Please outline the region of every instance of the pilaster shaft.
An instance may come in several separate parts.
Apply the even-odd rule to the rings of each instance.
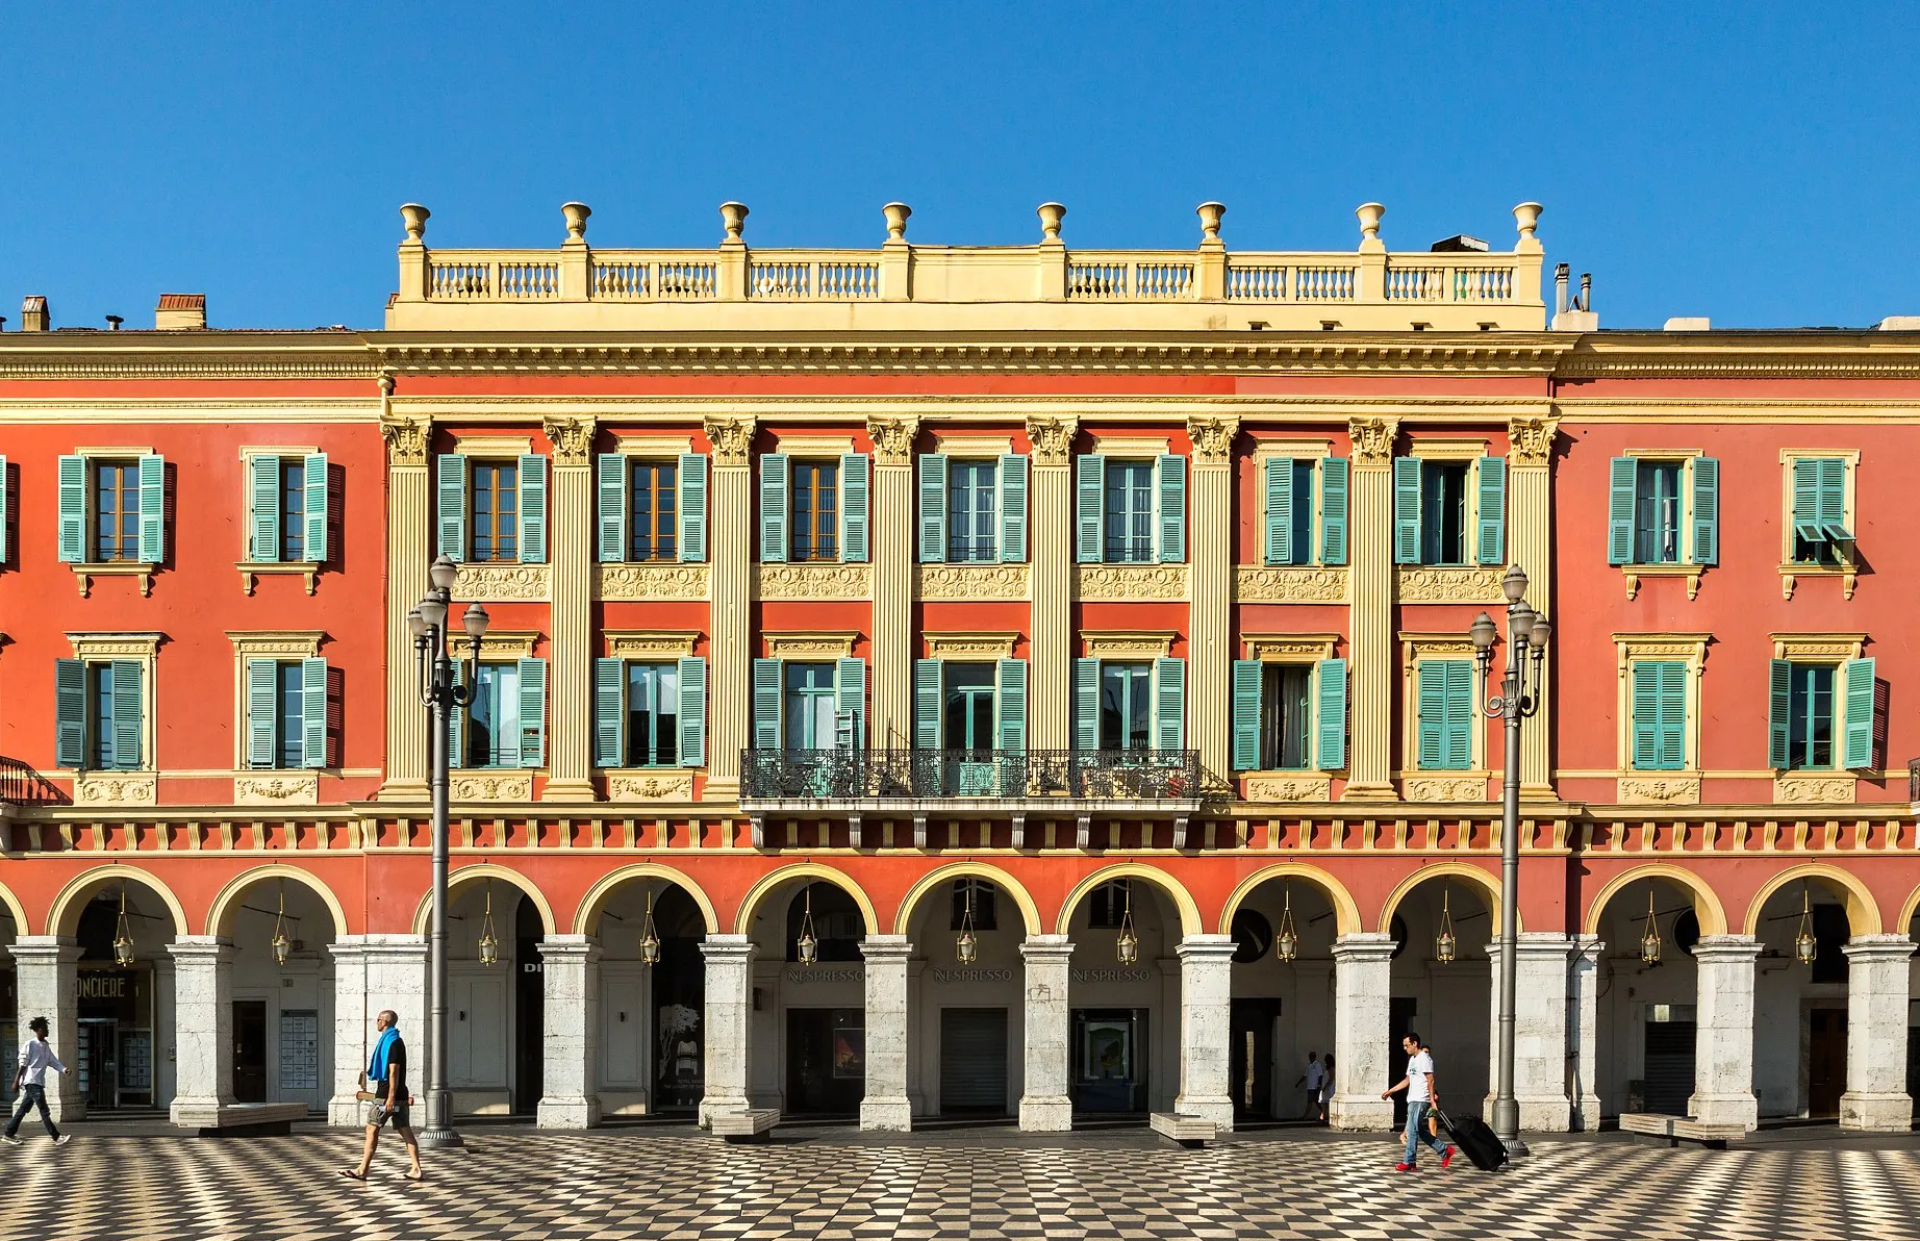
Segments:
[[[1392,453],[1397,430],[1397,419],[1369,419],[1350,422],[1352,446],[1349,583],[1351,678],[1349,781],[1343,795],[1349,800],[1392,800],[1392,699],[1396,660],[1393,628],[1392,495]]]
[[[1334,1015],[1335,1076],[1328,1120],[1333,1128],[1348,1130],[1388,1129],[1392,1126],[1393,1105],[1379,1096],[1390,1085],[1386,1044],[1389,1028],[1390,969],[1395,944],[1390,934],[1358,933],[1336,938],[1333,948],[1335,982]]]
[[[549,935],[540,944],[544,989],[543,1095],[537,1106],[537,1123],[540,1128],[585,1129],[597,1124],[601,1116],[596,1086],[600,946],[589,937],[582,935]]]
[[[1066,935],[1030,936],[1020,947],[1025,963],[1024,1054],[1024,1083],[1018,1124],[1022,1131],[1063,1132],[1072,1128],[1072,1104],[1068,1093],[1070,1021],[1069,994],[1069,964],[1074,945]]]
[[[8,948],[15,962],[18,1027],[22,1040],[26,1037],[26,1022],[37,1015],[48,1018],[49,1038],[54,1054],[71,1067],[79,1063],[77,1004],[78,1000],[77,965],[82,951],[71,937],[20,935]],[[76,1072],[47,1075],[46,1096],[49,1111],[56,1122],[85,1118],[86,1110]],[[9,1058],[0,1071],[10,1072],[17,1062]],[[7,1051],[10,1058],[17,1047]]]
[[[912,947],[904,935],[867,936],[860,945],[865,964],[865,1091],[860,1111],[860,1129],[905,1132],[911,1128],[911,1105],[907,1093],[908,1071],[908,965]]]
[[[557,801],[590,801],[595,798],[590,776],[593,711],[591,698],[592,632],[592,572],[596,524],[591,464],[594,423],[593,419],[549,419],[544,429],[554,450],[549,529],[551,565],[550,628],[550,734],[549,777],[542,798]]]
[[[699,1113],[703,1128],[714,1113],[740,1111],[749,1107],[752,1000],[752,962],[757,947],[747,935],[713,934],[701,942],[705,964],[705,1030],[706,1080]]]
[[[427,1080],[430,1051],[427,1005],[428,944],[425,936],[373,934],[340,936],[328,949],[334,961],[335,1018],[333,1095],[329,1102],[329,1123],[338,1126],[360,1126],[364,1121],[364,1109],[354,1096],[361,1087],[360,1075],[367,1067],[375,1037],[374,1019],[381,1010],[392,1010],[400,1019],[400,1028],[410,1055],[409,1077],[418,1096]]]
[[[1189,639],[1189,745],[1198,750],[1202,770],[1224,778],[1230,773],[1232,568],[1235,555],[1233,508],[1233,447],[1238,425],[1237,418],[1189,419],[1193,469],[1189,553],[1191,568]]]
[[[1911,1127],[1913,1107],[1906,1085],[1910,965],[1915,946],[1907,935],[1855,936],[1842,948],[1848,958],[1847,1089],[1840,1101],[1841,1128],[1885,1132],[1905,1132]]]
[[[387,575],[387,677],[386,778],[379,796],[393,800],[424,800],[427,795],[427,716],[419,701],[413,638],[403,619],[427,589],[430,539],[427,452],[432,423],[422,418],[383,418],[381,428],[388,448]]]
[[[1568,1005],[1569,961],[1573,943],[1568,937],[1550,932],[1522,932],[1517,936],[1514,1093],[1519,1110],[1519,1127],[1526,1131],[1563,1132],[1571,1128],[1571,1105],[1567,1091]],[[1497,940],[1488,945],[1491,970],[1489,1082],[1498,1082],[1499,1069],[1498,992],[1502,946]]]
[[[750,417],[708,421],[704,429],[712,445],[710,648],[710,721],[709,778],[704,796],[710,800],[734,800],[739,792],[739,752],[747,745],[749,700],[751,544],[756,522],[750,488],[750,451],[754,422]]]
[[[1575,1127],[1583,1132],[1596,1132],[1600,1126],[1601,1102],[1597,1092],[1597,1002],[1601,984],[1598,963],[1605,944],[1596,938],[1587,937],[1576,941],[1572,956],[1570,979],[1573,993],[1569,1031],[1573,1076],[1571,1092]]]
[[[912,644],[912,594],[914,551],[913,445],[918,419],[873,419],[868,424],[874,452],[873,488],[870,507],[873,563],[872,639],[873,657],[872,717],[867,744],[874,748],[911,747],[913,740],[911,671],[914,652]]]
[[[1527,603],[1551,619],[1554,575],[1552,529],[1552,449],[1557,430],[1556,419],[1514,419],[1509,426],[1509,489],[1507,522],[1509,563],[1521,565],[1529,575]],[[1552,726],[1551,656],[1542,668],[1538,715],[1521,733],[1520,791],[1523,798],[1552,798],[1550,763]]]
[[[1181,963],[1181,1041],[1180,1088],[1173,1107],[1176,1113],[1200,1116],[1213,1120],[1223,1133],[1233,1127],[1234,1107],[1230,1091],[1231,1039],[1231,971],[1235,944],[1232,935],[1195,935],[1184,938],[1176,950]]]
[[[1752,1090],[1753,1077],[1755,962],[1762,946],[1754,936],[1702,936],[1693,949],[1697,973],[1696,1088],[1689,1105],[1694,1118],[1706,1124],[1741,1124],[1750,1132],[1757,1124],[1757,1101]]]
[[[176,1087],[170,1110],[172,1123],[198,1125],[196,1117],[233,1103],[232,1024],[231,972],[236,948],[227,940],[206,936],[179,936],[166,948],[174,963],[174,1040],[176,1059]]]
[[[1072,496],[1070,467],[1077,422],[1071,419],[1033,419],[1027,425],[1031,448],[1031,568],[1029,746],[1042,750],[1071,748],[1070,669],[1074,652],[1072,622],[1073,554]]]

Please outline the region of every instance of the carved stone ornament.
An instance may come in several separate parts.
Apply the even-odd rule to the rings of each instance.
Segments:
[[[1402,603],[1428,603],[1493,604],[1503,600],[1501,581],[1505,570],[1501,567],[1436,568],[1403,566],[1396,570],[1398,600]]]
[[[532,799],[532,778],[530,772],[496,773],[454,773],[450,779],[449,797],[452,801],[461,802],[487,801],[498,802],[524,802]]]
[[[608,777],[608,797],[610,801],[692,801],[693,777],[690,771],[655,772],[610,773]]]
[[[1516,466],[1542,466],[1549,463],[1557,433],[1557,419],[1526,418],[1509,420],[1509,454],[1511,463]]]
[[[704,600],[709,596],[709,565],[702,563],[627,564],[609,563],[597,565],[597,597],[605,601]]]
[[[1331,777],[1308,774],[1277,776],[1254,776],[1247,779],[1246,800],[1256,802],[1322,802],[1331,800]]]
[[[871,565],[863,563],[845,564],[831,563],[763,564],[755,565],[755,597],[764,600],[859,600],[871,598],[872,590]]]
[[[1076,595],[1082,601],[1131,601],[1136,600],[1179,601],[1187,598],[1188,566],[1181,564],[1076,565]]]
[[[1700,779],[1696,776],[1622,776],[1617,783],[1616,800],[1621,803],[1638,804],[1697,805],[1700,800]]]
[[[387,446],[389,465],[394,466],[426,466],[428,442],[431,425],[428,419],[408,418],[383,418],[380,424],[381,432]]]
[[[281,773],[236,776],[234,786],[235,803],[241,805],[317,805],[318,773]]]
[[[486,602],[501,601],[544,601],[548,599],[551,567],[547,564],[489,563],[466,563],[459,566],[453,590],[454,598],[461,600]]]
[[[1348,570],[1344,567],[1321,568],[1296,567],[1237,566],[1235,570],[1235,599],[1242,603],[1344,603],[1347,596]]]
[[[1233,444],[1238,431],[1239,421],[1237,417],[1189,418],[1187,425],[1188,433],[1193,446],[1193,456],[1196,465],[1225,465],[1231,463]]]
[[[712,446],[713,463],[717,467],[744,467],[748,465],[755,424],[753,417],[710,418],[704,421],[704,431]]]
[[[610,630],[604,633],[609,658],[663,660],[691,656],[699,634],[691,631],[664,631]]]
[[[1032,450],[1033,461],[1036,466],[1064,466],[1070,464],[1078,424],[1075,418],[1031,418],[1027,423],[1027,431]]]
[[[543,429],[552,446],[555,465],[584,466],[590,464],[595,426],[595,420],[591,418],[565,417],[551,417],[544,420]]]
[[[924,564],[916,566],[916,594],[919,599],[937,601],[1015,601],[1028,599],[1029,583],[1029,565],[1022,563],[989,564]]]
[[[906,466],[912,464],[914,444],[921,420],[911,417],[892,418],[870,418],[867,423],[868,431],[873,444],[875,464],[885,466]]]
[[[1774,801],[1779,804],[1850,804],[1856,802],[1856,782],[1853,776],[1780,776],[1774,780]]]
[[[1375,418],[1350,420],[1349,427],[1353,456],[1357,462],[1372,463],[1385,463],[1391,459],[1398,426],[1398,419]]]
[[[1411,802],[1467,802],[1487,800],[1487,780],[1485,776],[1454,776],[1409,776],[1403,782],[1403,798]]]
[[[151,806],[157,803],[157,777],[151,773],[82,771],[76,773],[74,781],[74,804],[86,806],[130,805]]]

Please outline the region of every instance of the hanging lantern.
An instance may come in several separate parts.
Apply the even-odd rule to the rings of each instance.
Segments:
[[[1131,966],[1137,962],[1139,953],[1139,942],[1131,920],[1131,881],[1125,881],[1125,903],[1121,927],[1116,942],[1116,957],[1121,966]]]
[[[1280,961],[1290,963],[1297,959],[1299,941],[1292,917],[1290,906],[1290,885],[1284,892],[1283,918],[1275,940],[1275,952]]]
[[[1803,912],[1798,933],[1795,940],[1795,953],[1797,961],[1801,964],[1810,967],[1814,964],[1818,954],[1818,942],[1813,933],[1810,914],[1810,897],[1806,887],[1803,883]]]
[[[797,957],[801,966],[811,966],[818,961],[818,942],[814,930],[811,915],[811,883],[805,891],[805,903],[801,933],[796,942]]]
[[[1649,904],[1646,925],[1640,942],[1641,948],[1641,960],[1648,965],[1660,964],[1661,957],[1662,941],[1658,929],[1654,906],[1653,890],[1649,887]]]
[[[286,918],[284,910],[284,881],[280,882],[278,909],[274,934],[270,944],[277,964],[284,967],[287,963],[291,948],[291,941],[286,931]]]
[[[647,894],[647,906],[642,935],[639,942],[640,955],[645,966],[650,967],[658,963],[660,956],[660,942],[655,927],[652,912],[652,894],[650,889]]]
[[[956,961],[963,966],[971,966],[977,959],[978,947],[974,929],[974,887],[971,880],[961,879],[962,883],[966,884],[965,892],[966,898],[963,916],[961,933],[956,941],[955,948]]]
[[[123,882],[120,892],[119,909],[115,938],[112,943],[115,962],[118,967],[124,969],[132,967],[137,962],[125,906],[125,886]]]
[[[478,959],[482,965],[491,967],[497,964],[499,959],[499,946],[494,930],[491,914],[491,880],[487,882],[485,910],[482,929],[478,942]]]
[[[1452,963],[1457,957],[1457,938],[1452,927],[1450,915],[1450,891],[1443,893],[1443,913],[1440,931],[1435,940],[1435,960],[1442,964]]]

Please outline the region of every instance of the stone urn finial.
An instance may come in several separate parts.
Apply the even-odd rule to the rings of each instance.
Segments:
[[[570,243],[583,241],[588,217],[592,214],[590,206],[579,202],[569,202],[561,205]]]
[[[886,222],[889,242],[904,241],[907,222],[913,212],[909,205],[896,201],[883,205],[883,212]]]
[[[1385,208],[1382,204],[1375,202],[1361,204],[1355,211],[1361,226],[1363,245],[1370,242],[1378,242],[1378,235]]]
[[[402,215],[408,243],[422,243],[427,221],[431,214],[428,208],[417,203],[406,203],[401,206],[400,211]]]
[[[1539,202],[1523,202],[1512,209],[1518,228],[1519,239],[1524,242],[1534,240],[1539,219],[1544,209]]]
[[[1196,209],[1201,221],[1203,230],[1203,245],[1216,245],[1221,243],[1220,230],[1223,215],[1226,209],[1224,204],[1209,201],[1201,204]]]
[[[729,201],[721,204],[720,209],[726,234],[726,242],[737,243],[742,241],[744,222],[749,213],[748,207],[742,203]]]
[[[1062,222],[1067,210],[1065,206],[1056,202],[1048,202],[1040,205],[1037,210],[1043,229],[1043,243],[1060,243],[1060,233]]]

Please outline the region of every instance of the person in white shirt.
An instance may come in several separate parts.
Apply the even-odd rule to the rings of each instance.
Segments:
[[[1409,1057],[1406,1076],[1380,1096],[1385,1100],[1403,1089],[1408,1092],[1405,1154],[1402,1162],[1396,1165],[1396,1171],[1407,1172],[1417,1171],[1417,1153],[1420,1144],[1427,1144],[1441,1154],[1441,1168],[1447,1169],[1455,1152],[1453,1147],[1427,1131],[1425,1121],[1430,1110],[1437,1107],[1437,1093],[1433,1060],[1417,1034],[1409,1031],[1403,1038],[1403,1048]]]
[[[45,1073],[49,1068],[58,1073],[68,1072],[66,1066],[54,1055],[48,1039],[49,1025],[45,1017],[35,1017],[28,1023],[32,1035],[21,1045],[14,1087],[19,1093],[19,1100],[1,1140],[11,1145],[22,1145],[18,1129],[29,1108],[37,1106],[43,1124],[56,1145],[65,1145],[71,1140],[70,1135],[60,1134],[51,1117],[45,1098]]]
[[[1315,1117],[1322,1122],[1326,1119],[1325,1104],[1325,1093],[1328,1082],[1326,1068],[1321,1062],[1317,1052],[1309,1052],[1309,1065],[1295,1087],[1304,1086],[1307,1096],[1305,1109],[1301,1118]]]

